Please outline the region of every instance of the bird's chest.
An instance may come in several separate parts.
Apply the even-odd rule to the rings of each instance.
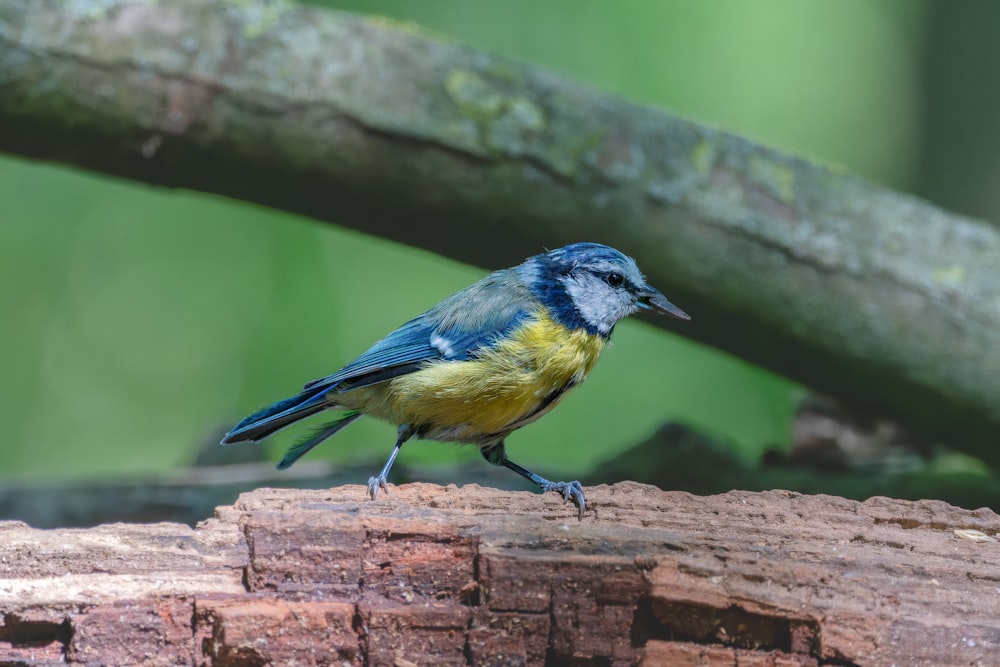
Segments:
[[[596,335],[591,335],[582,330],[570,330],[545,318],[528,326],[491,351],[487,359],[488,366],[499,369],[500,374],[506,376],[525,393],[544,399],[553,393],[579,384],[590,374],[605,344],[605,339]]]

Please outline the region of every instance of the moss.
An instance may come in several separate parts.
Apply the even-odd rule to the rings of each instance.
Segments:
[[[933,275],[934,282],[946,288],[958,288],[964,281],[966,276],[966,272],[964,267],[960,265],[954,265],[946,267],[941,267],[934,270]]]
[[[486,121],[499,114],[504,102],[503,95],[491,84],[476,73],[470,70],[462,68],[457,68],[448,72],[444,85],[447,94],[460,110],[465,115],[480,121]]]
[[[473,120],[478,128],[480,139],[489,150],[501,155],[514,155],[522,153],[526,148],[526,136],[536,135],[546,129],[547,119],[543,110],[530,99],[520,96],[507,96],[502,88],[478,73],[464,68],[450,70],[445,78],[444,87],[448,96],[464,117]]]
[[[794,200],[795,172],[790,168],[758,156],[750,158],[749,167],[749,176],[751,180],[764,187],[772,194],[786,204],[791,204]]]
[[[511,98],[506,105],[506,112],[516,123],[521,128],[528,131],[541,131],[545,128],[546,120],[544,112],[536,105],[531,101],[525,98]]]
[[[718,151],[714,143],[708,140],[701,140],[694,148],[691,152],[690,157],[692,165],[698,173],[704,176],[709,175],[716,161]]]
[[[485,138],[487,143],[490,148],[499,152],[510,154],[522,153],[525,148],[525,136],[535,134],[545,129],[546,123],[545,116],[541,109],[529,100],[522,98],[511,98],[502,101],[500,113],[490,120],[486,129]]]
[[[507,61],[500,59],[492,59],[485,67],[484,71],[492,80],[508,84],[521,86],[520,83],[524,77],[524,73],[521,67]]]
[[[274,0],[264,3],[253,0],[227,0],[228,3],[238,10],[243,23],[242,35],[248,39],[255,39],[277,24],[283,15],[290,10],[295,9],[298,5],[290,0]]]
[[[424,38],[443,43],[452,44],[457,43],[454,37],[446,33],[439,32],[427,27],[411,21],[407,21],[394,18],[383,15],[366,15],[364,20],[374,25],[391,29],[407,33],[414,36]]]

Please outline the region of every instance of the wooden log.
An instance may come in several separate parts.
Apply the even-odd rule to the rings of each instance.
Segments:
[[[0,523],[0,664],[301,665],[779,665],[994,665],[1000,648],[1000,543],[959,538],[955,530],[977,530],[989,536],[1000,532],[1000,518],[990,510],[965,511],[936,501],[907,502],[876,497],[865,502],[779,491],[699,497],[632,483],[589,488],[590,508],[582,521],[559,497],[468,486],[405,485],[370,503],[361,485],[319,491],[264,489],[249,493],[195,528],[177,524],[112,524],[89,529],[38,530],[18,522]]]

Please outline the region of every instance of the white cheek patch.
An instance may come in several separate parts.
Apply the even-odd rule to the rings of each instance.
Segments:
[[[585,321],[604,335],[608,335],[617,321],[629,313],[622,308],[621,295],[595,276],[588,273],[580,275],[571,275],[561,279],[575,307]]]

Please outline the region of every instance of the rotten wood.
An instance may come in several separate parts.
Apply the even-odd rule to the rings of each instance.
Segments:
[[[246,494],[194,529],[178,524],[112,524],[89,529],[38,530],[18,522],[0,523],[0,663],[21,665],[78,664],[220,665],[656,665],[989,665],[1000,655],[1000,543],[962,540],[954,530],[977,530],[990,537],[1000,532],[1000,518],[990,510],[965,511],[936,501],[906,502],[877,497],[864,502],[778,491],[699,497],[632,483],[588,488],[590,506],[583,521],[555,495],[424,484],[396,486],[376,502],[366,502],[364,486],[346,486],[323,491],[263,489]]]
[[[938,436],[995,464],[1000,464],[1000,355],[995,354],[1000,307],[1000,230],[853,177],[589,88],[542,69],[433,38],[413,26],[262,0],[182,0],[160,3],[141,0],[0,0],[0,150],[156,183],[223,194],[354,227],[486,266],[506,266],[542,248],[568,241],[601,240],[635,255],[652,280],[695,317],[676,332],[709,343],[867,409],[892,414],[919,433]]]

